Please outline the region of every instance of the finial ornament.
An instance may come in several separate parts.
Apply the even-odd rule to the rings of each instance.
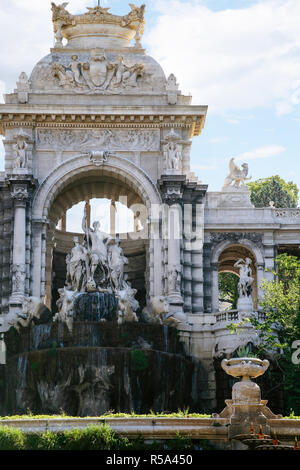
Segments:
[[[145,22],[144,18],[146,6],[144,4],[139,7],[133,4],[129,4],[131,10],[126,16],[120,16],[109,13],[110,8],[105,8],[100,5],[100,1],[98,0],[96,7],[87,7],[88,12],[80,15],[73,15],[68,12],[66,8],[69,2],[67,2],[57,5],[53,2],[51,3],[52,7],[52,19],[54,26],[54,31],[56,34],[62,28],[66,26],[75,26],[79,24],[97,23],[106,24],[114,24],[123,27],[127,27],[136,31],[139,27],[139,34],[142,35],[144,31],[144,26]]]

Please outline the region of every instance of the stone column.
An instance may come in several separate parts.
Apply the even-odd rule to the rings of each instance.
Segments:
[[[215,313],[219,311],[219,295],[218,274],[218,263],[211,263],[212,275],[212,313]]]
[[[181,206],[177,203],[170,205],[168,213],[168,225],[169,229],[168,238],[168,300],[170,305],[177,306],[182,308],[183,302],[181,291],[182,268],[181,257],[182,220],[182,213]]]
[[[66,232],[66,213],[59,221],[58,226],[58,230]]]
[[[183,259],[183,263],[184,293],[183,291],[184,299],[184,310],[187,314],[192,312],[192,256],[191,247],[194,236],[192,232],[192,223],[193,221],[192,212],[193,207],[192,204],[184,204],[184,231],[183,238],[184,236]]]
[[[263,292],[261,288],[261,283],[264,277],[265,268],[263,263],[258,263],[256,264],[257,272],[257,290],[258,304],[259,302],[263,295]]]
[[[159,182],[161,189],[164,203],[168,206],[168,210],[165,211],[164,222],[166,230],[167,242],[167,297],[169,305],[169,311],[176,313],[183,312],[182,282],[183,272],[183,265],[181,257],[182,225],[183,221],[182,206],[183,187],[186,177],[179,175],[164,175]]]
[[[27,185],[13,185],[12,197],[14,201],[14,226],[13,249],[12,278],[12,291],[10,299],[10,305],[22,305],[25,293],[26,265],[26,206],[28,198]]]
[[[192,293],[193,291],[192,300],[192,313],[203,313],[204,309],[204,303],[203,299],[204,295],[203,288],[203,256],[204,234],[204,205],[201,201],[196,201],[196,236],[192,246]]]
[[[115,235],[116,233],[116,217],[117,213],[116,202],[113,198],[111,201],[110,210],[110,233],[111,235]]]
[[[33,220],[33,226],[32,245],[33,249],[32,262],[32,281],[31,290],[33,296],[42,299],[41,292],[41,275],[42,253],[42,241],[43,221],[39,220]]]

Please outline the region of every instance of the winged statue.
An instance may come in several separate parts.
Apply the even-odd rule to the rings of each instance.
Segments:
[[[246,180],[247,181],[252,179],[252,177],[247,177],[249,172],[248,165],[246,162],[241,165],[242,169],[240,169],[234,162],[235,158],[234,157],[230,159],[229,166],[229,175],[226,177],[224,182],[223,189],[230,187],[239,188],[240,186],[245,188],[246,184]]]

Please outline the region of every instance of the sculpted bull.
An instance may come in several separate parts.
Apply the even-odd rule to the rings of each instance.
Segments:
[[[22,312],[18,314],[18,315],[10,324],[12,327],[13,325],[18,332],[21,327],[27,328],[33,321],[36,324],[42,324],[47,323],[52,321],[52,313],[40,299],[35,297],[29,297],[24,299]]]

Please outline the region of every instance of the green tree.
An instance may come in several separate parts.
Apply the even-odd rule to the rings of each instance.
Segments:
[[[219,283],[219,303],[229,303],[229,309],[235,310],[237,307],[237,303],[239,295],[238,292],[238,286],[239,278],[236,274],[228,272],[221,272],[218,277]]]
[[[288,412],[292,407],[296,413],[300,414],[300,364],[296,364],[292,359],[294,351],[293,343],[300,340],[300,261],[297,257],[286,254],[281,254],[276,259],[276,265],[275,280],[271,282],[263,281],[261,285],[263,292],[263,297],[260,301],[260,305],[264,310],[266,317],[264,322],[259,321],[254,315],[238,324],[232,324],[228,326],[233,332],[237,332],[245,323],[250,322],[257,331],[261,341],[259,348],[259,352],[263,357],[269,352],[273,352],[272,356],[276,361],[283,374],[283,384],[285,392],[286,411]]]
[[[270,202],[273,201],[276,208],[293,208],[297,207],[299,190],[296,184],[292,182],[286,182],[277,175],[247,183],[251,193],[251,201],[255,207],[268,207]]]

